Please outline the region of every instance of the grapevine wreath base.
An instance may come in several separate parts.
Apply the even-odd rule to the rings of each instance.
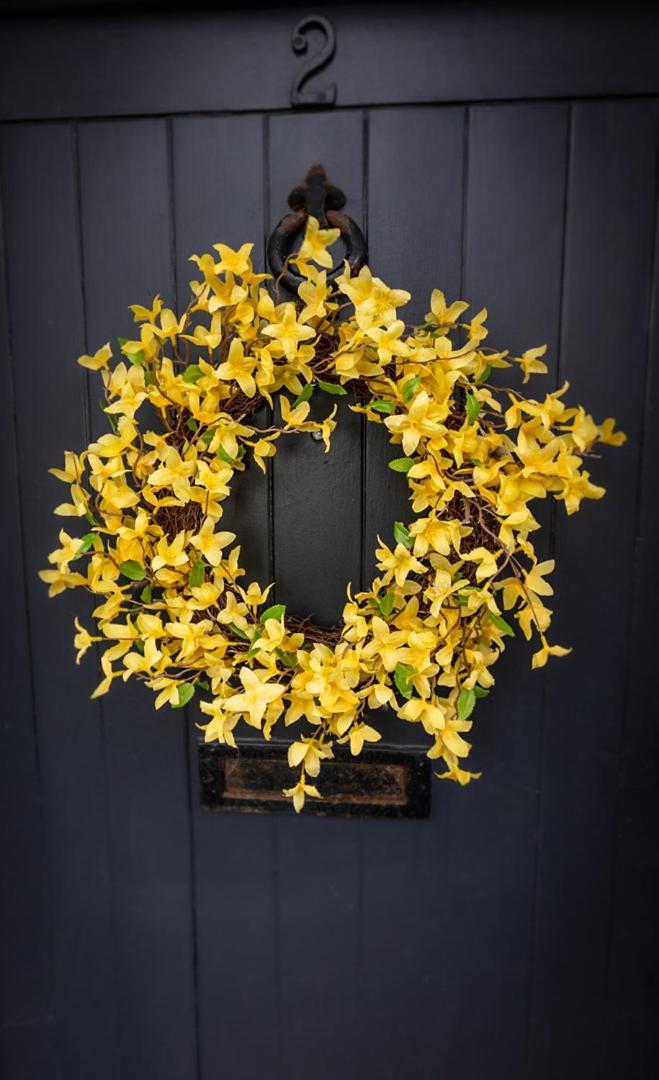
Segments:
[[[339,236],[309,217],[302,246],[292,259],[304,279],[295,300],[280,301],[278,287],[253,271],[250,243],[235,251],[222,244],[192,260],[199,270],[187,309],[179,317],[156,297],[150,307],[131,307],[139,331],[134,339],[118,339],[122,359],[112,366],[109,343],[78,363],[102,375],[109,429],[80,454],[65,452],[64,468],[50,470],[70,488],[70,497],[54,513],[82,522],[82,535],[59,534],[61,546],[48,557],[52,568],[40,572],[52,595],[80,586],[96,597],[94,635],[75,620],[78,661],[93,643],[99,647],[103,678],[92,697],[107,693],[115,679],[141,678],[155,694],[155,707],[181,708],[196,698],[205,720],[205,738],[234,746],[241,721],[270,737],[276,726],[293,729],[287,758],[297,773],[287,794],[299,812],[307,796],[321,797],[313,782],[336,743],[348,743],[353,755],[381,737],[369,712],[388,707],[404,722],[421,725],[429,738],[428,757],[444,761],[443,776],[464,784],[477,775],[464,768],[475,705],[493,686],[492,668],[517,626],[526,638],[537,637],[533,668],[570,650],[548,642],[551,561],[538,562],[530,536],[539,528],[530,506],[551,495],[572,515],[583,499],[603,496],[582,465],[598,442],[619,445],[624,439],[610,418],[598,425],[582,408],[563,404],[567,384],[537,400],[490,381],[493,371],[514,367],[524,379],[546,371],[542,346],[517,357],[486,346],[485,309],[469,319],[464,301],[450,303],[435,289],[424,324],[408,327],[397,315],[411,295],[387,286],[366,268],[328,280],[329,247]],[[340,627],[327,630],[292,618],[259,582],[244,584],[236,535],[220,527],[235,476],[251,462],[264,471],[281,438],[315,431],[329,450],[338,396],[352,395],[352,409],[386,428],[397,453],[388,466],[409,484],[410,520],[397,523],[376,550],[378,575],[364,592],[348,591]],[[328,415],[320,422],[309,419],[311,395],[327,395]],[[254,414],[266,402],[269,418],[259,427]]]

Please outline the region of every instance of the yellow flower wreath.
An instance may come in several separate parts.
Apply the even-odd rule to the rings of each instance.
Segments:
[[[489,383],[492,370],[517,365],[526,384],[531,374],[546,372],[542,346],[517,357],[486,347],[485,309],[467,322],[465,302],[446,303],[443,293],[435,289],[423,326],[408,327],[396,314],[410,294],[387,286],[366,268],[328,281],[329,250],[339,233],[310,218],[295,262],[304,280],[295,301],[280,302],[252,267],[251,244],[191,258],[200,271],[187,309],[179,318],[156,297],[151,307],[131,307],[140,335],[118,341],[124,358],[111,369],[109,343],[78,363],[102,374],[110,430],[78,454],[65,452],[64,468],[50,471],[70,487],[70,499],[54,513],[87,521],[90,530],[77,538],[60,531],[60,547],[48,557],[53,568],[40,572],[52,595],[80,586],[98,597],[94,637],[75,620],[77,661],[94,642],[100,646],[103,678],[93,697],[106,693],[116,678],[137,677],[156,693],[155,706],[183,707],[196,695],[206,717],[205,738],[235,746],[235,727],[241,719],[269,739],[276,724],[298,725],[287,754],[300,779],[286,792],[299,812],[307,795],[320,797],[313,783],[335,743],[348,743],[353,754],[381,738],[366,712],[389,706],[403,721],[421,724],[431,741],[428,757],[444,759],[445,776],[464,784],[477,775],[463,768],[474,707],[494,683],[491,668],[515,631],[505,611],[527,637],[540,636],[533,667],[570,650],[548,643],[551,561],[538,563],[529,536],[538,526],[529,505],[551,493],[572,514],[583,499],[603,496],[581,465],[595,444],[625,441],[610,418],[599,425],[581,408],[564,406],[566,386],[538,401]],[[253,582],[244,588],[235,533],[217,529],[234,476],[251,458],[263,472],[282,435],[316,432],[329,451],[337,406],[320,422],[310,419],[309,399],[313,393],[354,397],[352,408],[386,427],[402,454],[388,464],[408,480],[413,520],[394,523],[392,544],[381,541],[376,553],[379,574],[367,591],[348,596],[339,628],[325,629],[288,617],[283,603],[268,604],[269,589]],[[281,422],[257,427],[253,413],[277,394]],[[141,431],[138,412],[152,424]]]

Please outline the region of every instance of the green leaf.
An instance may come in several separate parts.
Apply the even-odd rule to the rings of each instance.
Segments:
[[[492,365],[488,364],[487,366],[475,380],[477,384],[485,383],[489,378],[491,374],[492,370]]]
[[[488,609],[488,613],[495,626],[505,636],[515,636],[515,632],[512,626],[500,615]]]
[[[393,471],[403,473],[407,473],[415,463],[415,459],[405,457],[394,459],[388,462],[388,467]]]
[[[140,594],[140,600],[145,603],[151,603],[153,594],[153,587],[151,583],[148,583],[143,589]]]
[[[282,604],[275,604],[266,609],[260,616],[259,622],[263,624],[268,620],[273,618],[279,620],[284,614],[286,610],[286,605]]]
[[[296,407],[300,404],[310,399],[314,391],[314,383],[307,383],[301,392],[295,399],[292,404],[292,408]]]
[[[200,437],[200,441],[205,445],[208,446],[211,442],[215,433],[215,429],[211,429],[209,428],[204,431]]]
[[[415,668],[398,661],[394,673],[394,678],[395,684],[401,696],[407,699],[411,698],[413,691],[413,679],[416,674]]]
[[[421,384],[421,377],[416,376],[406,381],[403,385],[402,390],[403,401],[407,404],[412,400]]]
[[[104,412],[113,431],[113,432],[117,432],[117,422],[114,415],[111,413],[109,413],[103,399],[99,399],[99,405],[102,411]]]
[[[480,403],[477,397],[473,394],[470,393],[466,395],[466,417],[469,424],[473,423],[477,418],[480,412]]]
[[[193,417],[189,417],[186,421],[186,428],[194,433],[198,430],[199,425],[197,421]]]
[[[76,557],[89,551],[94,544],[98,536],[98,534],[94,532],[89,532],[83,536],[82,541],[83,541],[81,546],[78,550]]]
[[[395,597],[394,593],[388,593],[379,601],[379,609],[382,615],[388,616],[392,613],[394,605]]]
[[[340,396],[345,396],[348,392],[343,386],[337,383],[328,382],[318,379],[317,384],[323,391],[331,395]]]
[[[251,644],[249,649],[247,653],[247,658],[253,657],[259,650],[259,641],[262,636],[261,629],[257,628],[251,640]]]
[[[188,682],[179,685],[178,690],[178,702],[172,705],[173,708],[185,707],[195,694],[195,688],[194,684]]]
[[[460,606],[466,606],[469,600],[468,596],[463,592],[454,593],[454,596]]]
[[[145,373],[144,379],[145,385],[155,385],[156,381],[155,376],[153,372],[148,369]]]
[[[88,509],[87,509],[84,516],[88,522],[92,525],[97,525],[98,523],[93,513]]]
[[[276,649],[277,654],[284,666],[289,668],[296,667],[298,662],[296,653],[288,653],[280,649]]]
[[[144,567],[135,560],[128,560],[121,563],[119,567],[121,573],[127,578],[133,581],[142,581],[146,576],[146,571]]]
[[[472,713],[476,703],[476,695],[473,689],[462,689],[459,694],[457,708],[458,716],[459,720],[463,721],[467,719]]]
[[[210,684],[207,680],[202,678],[198,678],[193,685],[196,687],[203,690],[210,690]]]
[[[187,383],[195,383],[203,376],[203,372],[198,364],[189,364],[184,370],[182,374],[182,379]]]
[[[128,352],[124,349],[130,339],[123,337],[118,337],[117,340],[122,353],[134,366],[143,366],[144,360],[144,354],[143,350],[138,350],[135,352]]]
[[[412,546],[413,542],[412,536],[406,526],[402,523],[398,521],[394,523],[393,532],[396,542],[401,544],[409,550]]]
[[[195,563],[189,575],[189,583],[190,587],[198,587],[203,584],[205,577],[205,563],[203,559],[198,559]]]
[[[248,634],[234,623],[229,623],[228,628],[238,636],[245,640],[249,640]]]
[[[476,684],[473,689],[477,700],[485,697],[489,695],[489,690],[482,687]]]
[[[396,408],[396,403],[388,400],[379,400],[370,402],[370,408],[378,413],[387,414],[392,414]]]
[[[216,454],[221,460],[230,465],[234,465],[236,459],[232,458],[224,448],[220,445],[217,449]]]

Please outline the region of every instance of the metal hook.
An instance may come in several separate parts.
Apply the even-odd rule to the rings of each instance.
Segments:
[[[296,237],[302,232],[309,216],[315,217],[322,227],[339,228],[346,250],[346,258],[352,272],[356,272],[365,264],[367,256],[365,239],[358,225],[343,211],[347,198],[341,189],[329,183],[323,165],[317,164],[310,168],[303,183],[292,190],[287,199],[292,212],[284,216],[275,228],[269,239],[267,250],[268,263],[275,278],[295,293],[305,279],[285,263],[293,250]],[[328,272],[328,280],[334,279],[343,269],[340,264]]]

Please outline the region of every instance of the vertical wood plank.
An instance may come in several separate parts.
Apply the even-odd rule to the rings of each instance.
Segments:
[[[201,1077],[214,1080],[220,1068],[236,1080],[275,1075],[278,1054],[277,1003],[277,949],[275,915],[275,861],[273,820],[256,815],[215,815],[198,808],[196,730],[191,741],[192,798],[198,962]],[[263,121],[258,117],[226,118],[190,118],[173,121],[173,159],[179,308],[187,303],[187,283],[195,266],[187,261],[189,254],[210,250],[213,243],[223,242],[235,247],[249,241],[255,242],[254,259],[257,269],[263,261],[264,169]],[[223,526],[238,532],[247,571],[264,585],[269,579],[269,519],[267,483],[258,469],[250,467],[237,478],[223,518]],[[199,722],[205,718],[190,708],[191,719]]]
[[[129,1076],[153,1074],[166,1080],[195,1075],[196,1061],[186,719],[180,712],[166,709],[154,712],[152,693],[139,684],[118,685],[104,700],[115,903],[115,959],[122,1069]],[[110,338],[117,354],[116,335],[131,336],[134,325],[128,303],[149,303],[158,292],[168,304],[174,300],[167,134],[166,121],[123,121],[82,124],[79,130],[81,210],[88,350],[93,351]],[[93,432],[97,435],[109,426],[98,405],[99,382],[92,373],[90,384]]]
[[[357,964],[359,952],[361,851],[359,822],[297,817],[276,822],[279,891],[278,896],[280,951],[280,1005],[283,1076],[302,1079],[312,1061],[314,1075],[323,1080],[355,1073],[353,1040],[327,1037],[328,1016],[335,1032],[349,1029],[358,1008]],[[330,454],[309,436],[281,437],[274,465],[274,572],[278,600],[299,616],[311,614],[319,624],[335,624],[341,614],[349,581],[358,586],[360,573],[361,463],[361,418],[347,408],[348,396],[340,401]],[[340,186],[347,196],[346,210],[360,225],[364,219],[363,117],[357,112],[276,116],[270,120],[269,155],[269,230],[286,211],[288,193],[317,161],[324,165],[330,180]],[[312,399],[313,415],[322,418],[330,412],[336,399],[317,391]],[[299,1007],[305,1001],[314,1003],[312,1008]]]
[[[624,725],[622,730],[612,910],[606,981],[605,1036],[602,1040],[602,1068],[608,1067],[611,1077],[623,1073],[633,1079],[651,1075],[659,1058],[659,1028],[656,1022],[655,980],[659,959],[659,932],[656,925],[659,906],[659,850],[654,840],[656,825],[659,820],[659,746],[656,735],[656,712],[652,680],[647,677],[655,662],[654,621],[659,584],[656,555],[659,518],[655,484],[659,460],[659,323],[659,230],[655,224],[655,248],[648,332],[648,353],[643,426],[639,446],[641,460],[634,543],[632,609]]]
[[[619,756],[625,692],[625,660],[630,623],[639,437],[643,409],[644,369],[654,223],[656,124],[656,105],[649,102],[607,102],[575,105],[567,239],[563,366],[572,394],[598,416],[615,415],[630,437],[626,447],[607,453],[605,464],[594,463],[593,476],[608,487],[604,504],[586,506],[575,520],[556,514],[556,614],[553,640],[574,646],[574,655],[548,669],[542,764],[542,805],[536,915],[530,1073],[539,1078],[562,1076],[568,1057],[575,1075],[589,1075],[601,1052],[606,954],[614,916],[611,899]]]
[[[391,1014],[386,1055],[392,1077],[398,1075],[411,1055],[422,1070],[434,1043],[439,1045],[448,1075],[486,1076],[494,1052],[505,1076],[522,1076],[526,1020],[525,993],[528,984],[537,734],[529,731],[528,712],[542,692],[531,688],[525,673],[519,686],[510,676],[527,667],[530,657],[507,656],[497,672],[499,684],[474,731],[474,757],[485,776],[467,791],[437,784],[433,819],[425,831],[417,824],[411,837],[402,836],[396,861],[380,836],[366,852],[365,885],[367,905],[377,898],[380,926],[394,897],[404,897],[409,920],[403,957],[397,963],[371,939],[370,947],[378,965],[375,990],[368,984],[374,1017],[383,1009],[402,1009],[405,1019],[397,1028]],[[416,199],[406,186],[418,183],[416,174],[407,180],[400,164],[393,189],[400,204],[426,207],[425,215],[410,214],[408,247],[427,253],[431,235],[438,258],[434,268],[409,266],[404,286],[419,295],[438,285],[451,300],[462,294],[480,307],[480,290],[487,295],[498,332],[508,339],[539,332],[555,344],[558,327],[566,116],[560,106],[534,111],[522,108],[471,109],[469,118],[459,109],[392,113],[393,132],[380,113],[372,123],[371,166],[379,159],[378,137],[386,149],[388,165],[406,160],[419,140],[441,149],[442,168],[431,174],[442,185],[436,197]],[[398,260],[395,239],[377,230],[373,200],[370,213],[371,243],[388,244],[388,260]],[[380,171],[373,173],[381,201],[387,198]],[[474,893],[473,866],[488,887]],[[394,987],[406,986],[404,997],[394,1006]],[[428,308],[425,299],[413,314],[417,319]],[[527,928],[524,948],[519,945],[520,927]],[[492,162],[496,161],[497,183],[492,183]],[[506,310],[508,294],[518,298]],[[497,259],[510,268],[504,276]],[[386,878],[380,866],[387,860]]]
[[[519,633],[496,668],[494,692],[478,709],[474,731],[474,752],[483,776],[463,800],[453,792],[449,866],[466,882],[470,846],[477,840],[480,855],[479,876],[489,886],[467,904],[461,928],[469,942],[468,949],[454,939],[447,948],[457,981],[462,970],[462,986],[457,1003],[461,1019],[472,1008],[471,1039],[462,1019],[453,1031],[447,1059],[454,1070],[462,1063],[468,1074],[486,1074],[492,1051],[504,1076],[524,1077],[532,958],[531,951],[542,704],[544,689],[542,674],[531,670],[531,649]],[[534,345],[547,343],[549,375],[536,378],[527,391],[540,398],[555,388],[558,368],[569,125],[568,105],[513,105],[470,108],[464,279],[464,296],[475,311],[488,306],[489,343],[519,352]],[[532,508],[543,530],[533,536],[540,559],[548,554],[551,514],[542,502]],[[454,902],[459,898],[449,883]]]
[[[51,941],[45,870],[40,778],[34,719],[25,572],[22,548],[23,537],[15,427],[11,337],[7,306],[6,254],[4,240],[3,214],[0,218],[0,345],[3,354],[0,369],[0,398],[4,404],[0,435],[0,456],[5,470],[3,486],[6,514],[1,534],[2,565],[11,568],[4,585],[5,610],[12,613],[11,625],[3,635],[2,646],[3,668],[2,681],[6,707],[0,731],[0,857],[3,871],[0,887],[0,925],[2,929],[0,997],[0,1065],[9,1070],[17,1048],[24,1048],[26,1030],[52,1016],[52,992],[50,962]],[[56,1078],[59,1074],[51,1021],[44,1023],[39,1060],[24,1058],[23,1075],[30,1080],[38,1080],[40,1068]]]
[[[445,1016],[438,1009],[439,995],[444,984],[440,955],[445,946],[444,924],[440,916],[445,864],[441,846],[445,792],[434,790],[433,818],[426,822],[366,821],[362,825],[363,859],[363,919],[359,977],[359,1019],[361,1034],[356,1058],[360,1071],[367,1076],[376,1057],[378,1075],[386,1079],[425,1073],[439,1046],[443,1055],[447,1034]],[[369,248],[371,269],[389,285],[411,291],[415,301],[400,312],[408,322],[423,318],[432,286],[442,287],[451,298],[459,295],[462,240],[464,109],[457,108],[387,110],[369,114]],[[395,519],[408,521],[411,516],[405,483],[385,465],[396,454],[389,446],[384,432],[369,423],[366,434],[364,561],[367,582],[373,574],[376,532],[387,542]],[[410,167],[423,159],[423,147],[441,148],[441,168]],[[392,717],[386,735],[396,741],[412,741],[413,737]]]
[[[111,885],[103,737],[98,705],[87,700],[96,680],[91,664],[75,673],[71,636],[73,615],[87,610],[79,598],[68,593],[50,602],[36,572],[46,564],[46,553],[55,545],[59,526],[51,511],[62,496],[62,486],[47,475],[47,468],[61,463],[64,448],[77,449],[85,444],[84,377],[74,358],[84,350],[73,131],[69,125],[36,125],[2,132],[2,159],[7,251],[10,268],[9,306],[12,323],[17,432],[21,486],[27,601],[31,631],[35,711],[41,767],[45,837],[49,875],[49,904],[53,935],[53,1011],[57,1024],[61,1075],[69,1077],[95,1076],[109,1080],[119,1077],[115,1008]]]

